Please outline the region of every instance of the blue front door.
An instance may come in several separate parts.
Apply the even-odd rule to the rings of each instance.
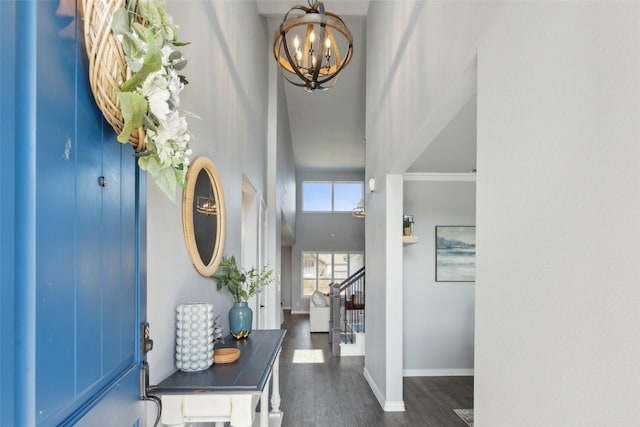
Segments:
[[[0,246],[2,287],[0,295],[0,425],[33,426],[81,425],[102,426],[145,425],[144,405],[140,400],[140,364],[139,325],[145,318],[145,184],[136,167],[131,147],[117,143],[115,134],[104,121],[93,100],[88,81],[88,66],[74,1],[30,0],[4,0],[0,1],[1,107],[2,135],[0,173],[2,177]]]

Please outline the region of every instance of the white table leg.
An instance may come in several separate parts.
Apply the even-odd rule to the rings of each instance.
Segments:
[[[272,408],[271,413],[277,414],[281,412],[280,407],[281,402],[281,398],[279,388],[279,364],[280,352],[279,350],[273,366],[272,375],[272,385],[271,406]]]
[[[268,400],[269,390],[268,383],[262,392],[260,402],[260,427],[269,427],[269,405]]]
[[[161,422],[163,426],[184,427],[185,423],[182,411],[183,396],[165,395],[161,396],[162,406]]]

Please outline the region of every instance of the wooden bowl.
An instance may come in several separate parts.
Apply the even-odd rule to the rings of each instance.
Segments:
[[[222,363],[220,364],[228,363],[232,363],[239,359],[241,353],[239,349],[235,348],[222,348],[220,349],[214,350],[214,363]]]

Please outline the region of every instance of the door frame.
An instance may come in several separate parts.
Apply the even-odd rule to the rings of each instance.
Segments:
[[[242,188],[241,221],[241,264],[243,268],[247,270],[258,265],[259,257],[259,196],[256,189],[248,178],[243,174]],[[259,329],[262,315],[260,308],[259,296],[252,296],[248,301],[250,307],[253,311],[252,329]]]

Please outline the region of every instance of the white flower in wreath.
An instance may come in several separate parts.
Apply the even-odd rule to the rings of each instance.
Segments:
[[[166,89],[167,85],[167,80],[164,76],[164,68],[158,71],[150,74],[143,84],[140,91],[147,99],[151,113],[161,122],[166,120],[168,115],[171,110],[168,101],[171,95],[170,91]]]
[[[171,95],[171,102],[177,109],[180,105],[180,93],[185,85],[181,81],[178,74],[174,69],[170,69],[167,76],[167,88]]]
[[[188,162],[188,157],[192,151],[188,147],[188,142],[191,137],[188,131],[186,118],[180,115],[175,111],[170,111],[166,116],[165,120],[161,120],[155,131],[150,128],[147,132],[148,136],[156,147],[158,158],[163,165],[172,162],[178,164]]]

